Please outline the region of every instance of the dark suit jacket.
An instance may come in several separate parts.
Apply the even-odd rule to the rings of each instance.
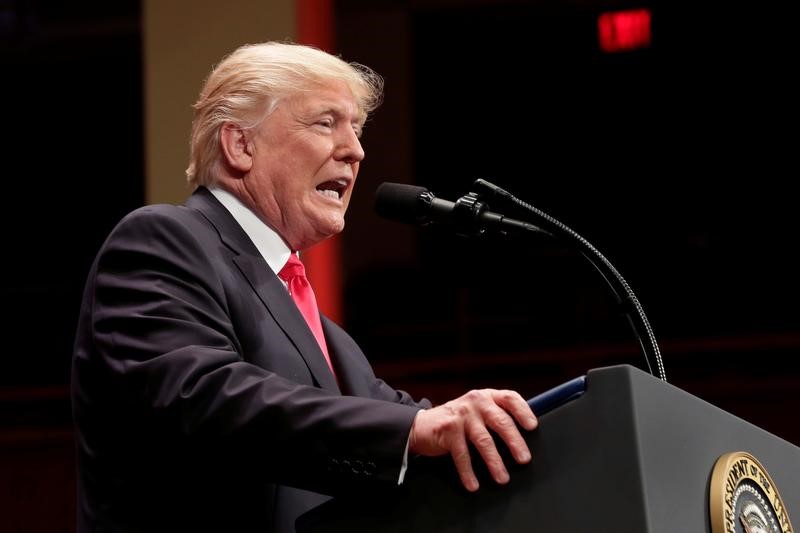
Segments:
[[[412,420],[418,409],[430,403],[415,403],[406,393],[392,389],[376,377],[359,347],[340,327],[323,317],[324,331],[339,381],[337,385],[313,336],[283,285],[227,210],[203,187],[182,206],[157,205],[140,208],[123,219],[104,243],[88,277],[76,339],[72,383],[79,466],[79,531],[139,531],[292,532],[295,517],[325,499],[322,495],[396,485]]]

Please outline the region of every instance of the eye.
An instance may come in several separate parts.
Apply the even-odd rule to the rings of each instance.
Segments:
[[[333,119],[329,118],[324,118],[319,120],[318,120],[316,124],[326,128],[332,128],[334,124],[334,123]]]

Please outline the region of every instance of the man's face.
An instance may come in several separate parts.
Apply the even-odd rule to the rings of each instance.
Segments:
[[[364,152],[359,139],[364,120],[354,97],[345,83],[336,81],[283,99],[257,129],[250,141],[254,161],[244,184],[254,199],[256,210],[263,219],[280,234],[293,250],[303,250],[343,230],[345,214]]]

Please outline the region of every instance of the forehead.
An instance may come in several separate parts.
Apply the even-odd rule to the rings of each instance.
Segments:
[[[366,114],[363,110],[360,99],[354,94],[352,89],[346,82],[339,80],[328,80],[311,84],[304,90],[296,92],[284,99],[296,112],[305,113],[318,113],[333,112],[340,115],[360,120],[364,120]]]

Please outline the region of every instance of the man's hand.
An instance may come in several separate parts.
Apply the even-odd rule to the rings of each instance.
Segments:
[[[472,443],[486,464],[492,477],[497,483],[504,484],[509,481],[509,475],[489,430],[494,431],[506,444],[515,460],[521,464],[529,462],[531,455],[526,443],[515,423],[530,431],[537,427],[538,421],[525,400],[515,391],[486,389],[471,391],[460,397],[437,407],[419,412],[412,426],[410,438],[410,452],[425,456],[437,456],[450,453],[462,482],[466,489],[474,493],[480,486],[472,466],[468,443]]]

